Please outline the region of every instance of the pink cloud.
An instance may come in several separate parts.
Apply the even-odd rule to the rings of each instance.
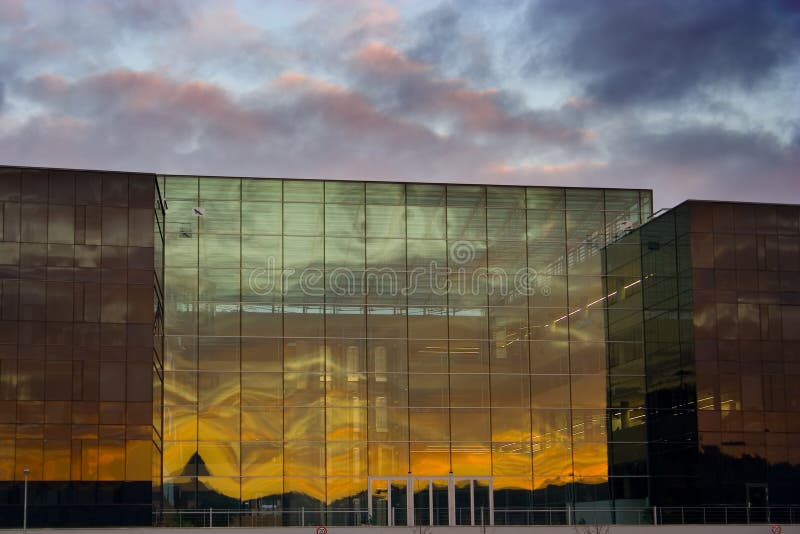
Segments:
[[[352,57],[350,63],[352,68],[361,78],[361,84],[368,91],[373,89],[379,93],[378,99],[387,98],[400,114],[406,114],[417,120],[439,119],[455,122],[454,130],[460,135],[522,136],[532,140],[560,145],[581,145],[591,141],[591,135],[585,130],[573,127],[556,119],[554,115],[548,116],[528,110],[513,112],[503,105],[503,101],[508,95],[498,88],[471,88],[467,81],[456,78],[445,78],[438,75],[427,65],[409,59],[398,50],[380,42],[372,42],[359,49]]]
[[[553,177],[576,176],[590,170],[602,169],[608,166],[608,163],[603,161],[576,161],[572,162],[547,164],[515,164],[502,162],[492,163],[488,165],[483,169],[486,175],[496,177],[508,176],[513,177],[531,177],[540,176]]]
[[[401,53],[397,50],[381,42],[371,42],[362,48],[355,54],[354,58],[364,69],[374,72],[378,72],[382,75],[389,76],[405,75],[425,72],[431,68],[428,66],[408,59]]]
[[[25,18],[25,9],[24,0],[3,0],[0,4],[0,22],[18,22]]]

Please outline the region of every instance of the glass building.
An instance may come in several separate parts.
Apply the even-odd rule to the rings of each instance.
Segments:
[[[795,504],[800,462],[800,394],[791,387],[800,380],[800,206],[687,201],[606,248],[610,275],[624,272],[641,274],[642,313],[609,321],[609,340],[628,338],[634,330],[643,332],[643,350],[627,359],[609,359],[610,370],[634,367],[646,370],[646,382],[633,389],[637,403],[645,402],[648,433],[649,502],[663,506],[721,505],[740,502],[759,509],[750,513],[750,520],[768,520],[764,506]],[[711,521],[723,523],[720,508]],[[613,399],[616,379],[610,382]]]
[[[30,469],[32,525],[170,524],[173,510],[236,510],[230,525],[457,525],[651,521],[658,506],[661,521],[671,521],[669,507],[722,504],[791,504],[800,462],[800,402],[790,388],[800,352],[800,279],[799,207],[687,202],[653,220],[651,191],[640,190],[165,176],[0,167],[0,280],[0,404],[0,525],[21,525],[22,469]]]
[[[160,443],[161,413],[159,394],[161,347],[161,260],[163,240],[154,230],[156,218],[163,223],[163,212],[154,208],[158,194],[152,175],[10,168],[0,167],[0,430],[0,527],[21,527],[25,469],[29,470],[31,525],[144,524],[150,523],[153,475],[160,473]]]

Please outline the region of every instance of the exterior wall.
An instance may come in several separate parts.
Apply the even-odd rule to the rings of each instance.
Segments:
[[[769,504],[783,504],[797,500],[796,488],[800,469],[800,391],[796,386],[800,381],[800,207],[716,202],[688,202],[690,228],[695,350],[697,374],[698,430],[702,454],[701,487],[704,502]]]
[[[610,523],[640,522],[657,507],[661,522],[681,522],[690,505],[739,505],[751,522],[767,522],[766,506],[796,503],[795,489],[800,472],[800,397],[793,386],[800,376],[800,206],[689,201],[639,227],[652,213],[648,191],[188,177],[0,167],[0,527],[21,525],[24,469],[28,469],[31,526],[148,525],[152,510],[176,508],[257,510],[282,524],[396,524],[493,522],[498,525],[566,522],[566,513]]]
[[[613,420],[612,450],[617,451],[612,463],[613,469],[635,475],[627,494],[617,491],[618,497],[645,499],[648,504],[663,506],[697,503],[697,434],[692,346],[692,302],[688,231],[688,211],[684,208],[675,208],[610,245],[606,250],[609,286],[609,347],[618,346],[621,350],[609,352],[610,378],[609,391],[611,405],[635,408],[635,420]]]
[[[641,273],[642,296],[640,321],[635,314],[609,317],[609,340],[637,337],[633,333],[641,326],[643,361],[629,357],[621,366],[643,365],[646,374],[645,401],[648,445],[647,466],[650,503],[659,506],[733,504],[759,506],[787,504],[796,501],[799,459],[800,399],[792,385],[797,381],[800,350],[800,209],[795,206],[689,201],[666,213],[608,247],[609,276]],[[627,391],[615,387],[613,369],[617,360],[611,353],[611,402]],[[636,245],[641,247],[640,266],[635,259]]]
[[[71,525],[150,524],[153,441],[153,328],[154,248],[153,219],[154,175],[83,172],[0,167],[0,410],[0,527],[21,527],[24,469],[29,469],[30,525]]]
[[[416,498],[418,508],[427,508],[427,489],[433,480],[434,508],[451,475],[457,485],[475,483],[477,500],[485,499],[491,483],[497,522],[514,521],[506,510],[580,502],[606,503],[610,497],[607,440],[608,419],[603,261],[600,253],[606,243],[651,214],[650,192],[611,190],[174,177],[164,179],[168,205],[166,231],[164,486],[167,507],[300,509],[310,518],[316,510],[367,509],[368,491],[372,491],[375,521],[387,521],[379,507],[391,492],[394,503]],[[531,273],[528,292],[515,291],[515,273]]]

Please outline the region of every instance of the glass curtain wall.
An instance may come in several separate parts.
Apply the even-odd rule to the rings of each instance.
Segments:
[[[153,238],[154,249],[153,259],[154,269],[153,314],[153,391],[152,420],[153,434],[152,485],[152,496],[153,511],[157,513],[161,506],[162,498],[161,488],[162,484],[163,432],[163,400],[164,396],[163,381],[164,327],[164,265],[165,215],[165,203],[162,194],[164,185],[163,179],[155,180]]]
[[[606,250],[609,290],[609,329],[610,404],[618,407],[645,406],[644,419],[626,421],[624,409],[613,415],[610,466],[613,481],[615,474],[636,475],[612,486],[612,497],[627,504],[648,495],[642,475],[648,474],[650,504],[661,507],[695,505],[748,504],[747,518],[741,510],[739,520],[767,521],[765,506],[792,503],[792,482],[800,463],[797,446],[800,402],[789,385],[796,376],[797,330],[800,306],[792,289],[800,263],[800,211],[794,206],[687,201],[610,245]],[[645,348],[629,354],[612,349],[622,341],[637,341]],[[634,383],[617,377],[617,369],[647,373]],[[662,509],[660,520],[667,522],[684,521],[678,510]],[[630,300],[631,290],[639,295],[630,310],[621,310],[620,295]],[[641,421],[647,420],[647,455],[643,454],[641,440]],[[710,511],[707,521],[724,522],[722,512]]]
[[[800,466],[800,395],[796,386],[800,372],[797,363],[800,352],[800,300],[796,291],[800,268],[800,209],[796,206],[689,201],[683,206],[688,215],[688,239],[690,243],[693,292],[695,296],[693,332],[695,341],[699,443],[701,448],[700,495],[704,503],[741,503],[754,507],[750,520],[767,521],[763,506],[796,502],[796,481]]]
[[[653,505],[662,506],[696,503],[697,439],[692,323],[692,284],[688,230],[688,211],[685,206],[671,210],[612,244],[606,250],[609,291],[609,402],[615,407],[612,422],[610,466],[613,478],[612,495],[617,508]],[[624,522],[625,512],[617,512],[616,522]]]
[[[153,441],[153,390],[152,386],[154,303],[154,175],[145,175],[1,167],[0,176],[0,396],[0,527],[21,527],[25,469],[29,470],[29,526],[86,526],[150,524]]]
[[[282,510],[285,525],[299,522],[290,511],[304,509],[304,520],[332,524],[365,520],[345,510],[367,511],[368,502],[403,502],[393,524],[406,521],[405,502],[430,519],[438,514],[436,498],[430,511],[428,497],[449,480],[482,496],[492,487],[496,523],[528,522],[514,510],[609,500],[606,318],[603,247],[651,215],[650,192],[614,190],[181,177],[167,176],[163,185],[169,208],[166,214],[164,408],[164,487],[167,506]]]

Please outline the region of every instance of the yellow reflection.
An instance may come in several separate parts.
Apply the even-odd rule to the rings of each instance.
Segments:
[[[334,503],[338,500],[357,495],[367,490],[367,480],[364,478],[356,478],[349,477],[345,478],[327,478],[327,500],[328,504]]]
[[[287,441],[303,440],[304,441],[320,441],[324,440],[325,429],[324,424],[324,418],[325,412],[324,408],[319,408],[287,407],[284,411],[284,425],[283,438]]]
[[[98,458],[99,448],[97,440],[82,440],[81,454],[82,480],[97,480],[98,466]],[[17,445],[18,455],[17,466],[22,465],[19,460],[19,453],[20,443],[18,440]],[[31,468],[31,474],[34,474],[33,468]]]
[[[186,473],[188,463],[197,450],[197,444],[194,442],[165,442],[163,449],[163,469],[165,477],[176,476],[184,476],[194,472]]]
[[[284,494],[293,493],[301,493],[313,499],[323,502],[325,501],[325,479],[321,477],[309,478],[289,477],[284,478]]]
[[[210,407],[225,406],[238,406],[240,395],[240,373],[206,372],[200,372],[198,375],[198,384],[199,402],[201,407],[206,406]]]
[[[606,408],[607,402],[607,378],[605,374],[594,374],[590,375],[572,375],[572,389],[571,406],[574,408]]]
[[[125,480],[132,481],[150,481],[152,474],[153,445],[151,441],[145,440],[130,440],[126,442],[125,459]]]
[[[199,469],[201,475],[204,466],[209,476],[215,477],[222,476],[239,476],[239,442],[215,443],[200,442],[198,445],[198,454],[202,463]]]
[[[367,446],[366,442],[349,442],[331,443],[329,442],[326,447],[327,455],[327,472],[328,476],[339,476],[343,477],[352,476],[365,476],[367,473],[367,463],[366,458]]]
[[[457,475],[472,476],[486,476],[491,475],[491,460],[490,447],[488,443],[454,443],[452,446],[451,458],[453,474]]]
[[[530,477],[494,477],[492,481],[493,488],[494,490],[511,489],[516,489],[529,490],[533,489],[532,485],[532,481]]]
[[[451,420],[451,439],[453,442],[484,441],[489,441],[490,437],[490,418],[488,409],[463,409],[455,408],[450,410]]]
[[[552,442],[544,444],[534,444],[533,449],[533,471],[536,476],[546,475],[551,476],[572,476],[572,452],[568,443],[560,442]]]
[[[164,381],[164,403],[166,406],[190,404],[197,402],[197,377],[196,373],[190,372],[165,372]]]
[[[449,441],[449,416],[447,408],[412,408],[410,411],[410,432],[412,441]]]
[[[380,476],[395,475],[407,473],[409,469],[408,460],[408,442],[381,443],[371,442],[369,445],[369,474],[373,476]]]
[[[220,407],[203,409],[198,415],[198,431],[199,439],[205,441],[225,441],[233,439],[239,439],[239,433],[240,411],[239,407],[221,407],[225,405],[220,405]]]
[[[447,442],[433,443],[426,443],[412,442],[411,459],[411,472],[416,476],[435,476],[448,475],[450,468],[450,462],[449,445]]]
[[[576,476],[607,478],[608,472],[607,442],[600,442],[598,443],[575,443],[573,451],[574,472]]]
[[[329,408],[326,413],[326,418],[327,430],[326,437],[327,441],[357,441],[366,438],[367,408]]]
[[[525,475],[530,476],[532,473],[532,463],[530,447],[530,443],[514,442],[512,443],[497,443],[493,445],[492,464],[493,475],[498,476],[520,476]]]
[[[278,441],[282,439],[283,427],[283,410],[280,408],[242,408],[241,415],[241,438],[243,442],[249,441],[266,440],[271,440]]]
[[[110,440],[108,441],[101,441],[100,445],[98,461],[98,480],[124,480],[124,441]]]
[[[271,373],[249,372],[241,374],[241,404],[245,406],[280,406],[282,402],[282,393],[283,386],[281,373]]]
[[[44,446],[44,480],[70,480],[70,461],[71,457],[70,442],[65,440],[46,440]]]
[[[167,406],[164,409],[164,441],[184,441],[197,439],[197,418],[194,406],[177,406],[173,407]]]
[[[9,480],[14,480],[14,462],[15,444],[14,440],[0,440],[0,480],[11,481]]]
[[[530,421],[530,412],[526,409],[500,408],[491,410],[491,429],[493,442],[530,442],[531,438]]]
[[[282,443],[278,442],[254,442],[250,443],[245,442],[241,443],[242,457],[241,473],[243,477],[250,476],[266,477],[275,476],[281,476],[283,471],[283,450]]]
[[[284,473],[289,476],[305,476],[324,477],[325,473],[325,446],[324,442],[286,442],[284,445]]]

